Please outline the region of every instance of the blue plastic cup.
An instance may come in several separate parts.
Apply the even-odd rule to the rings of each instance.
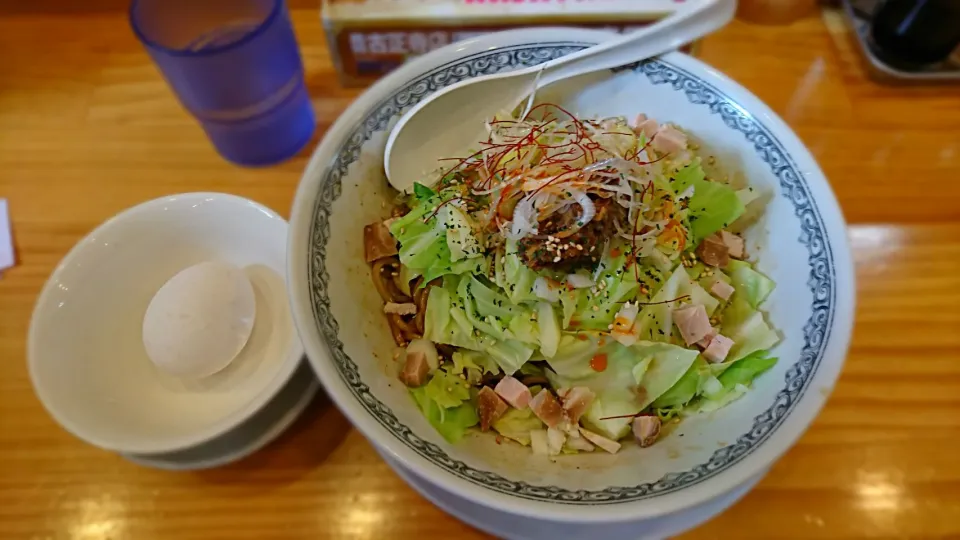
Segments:
[[[130,20],[133,29],[186,109],[197,118],[220,154],[227,159],[241,165],[256,166],[280,162],[296,154],[310,139],[315,128],[315,117],[305,85],[302,60],[284,0],[133,0],[130,10]]]

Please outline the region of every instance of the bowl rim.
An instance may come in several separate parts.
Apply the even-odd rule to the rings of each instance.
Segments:
[[[309,359],[335,403],[364,435],[416,473],[441,487],[481,504],[505,511],[561,521],[590,522],[633,520],[676,512],[724,494],[778,459],[805,431],[821,409],[843,365],[851,335],[855,303],[853,267],[842,212],[823,173],[805,145],[772,110],[742,86],[697,59],[675,52],[659,57],[663,61],[688,71],[696,78],[708,82],[777,138],[790,161],[802,163],[806,185],[822,220],[824,237],[829,241],[834,275],[832,323],[826,326],[829,337],[818,358],[819,366],[809,379],[809,386],[818,385],[819,392],[804,392],[774,432],[750,450],[751,459],[742,459],[700,482],[654,498],[580,507],[557,501],[532,500],[483,487],[449,473],[402,443],[362,407],[356,397],[352,395],[335,367],[330,348],[317,329],[311,302],[307,248],[312,232],[316,204],[325,171],[329,168],[339,147],[353,129],[387,97],[435,69],[483,51],[528,45],[594,44],[617,36],[604,31],[564,28],[539,28],[499,32],[463,41],[428,54],[405,64],[369,88],[335,121],[314,152],[298,186],[291,213],[291,230],[288,240],[288,286],[294,317]]]
[[[127,446],[116,443],[86,432],[86,428],[50,404],[49,391],[42,385],[38,370],[40,344],[38,335],[40,319],[45,313],[45,307],[57,281],[70,265],[87,247],[88,241],[108,230],[124,226],[125,222],[136,214],[155,211],[159,207],[172,201],[192,202],[214,198],[231,204],[251,207],[284,224],[289,235],[289,224],[275,211],[255,201],[237,195],[213,192],[190,192],[164,196],[145,201],[125,209],[109,218],[78,240],[58,263],[46,281],[34,304],[27,336],[27,356],[28,372],[35,394],[50,416],[68,432],[85,442],[106,450],[122,453],[141,454],[159,454],[184,450],[209,441],[233,429],[256,413],[283,388],[304,356],[303,344],[294,335],[287,359],[274,374],[270,382],[249,402],[225,416],[207,429],[196,433],[159,441],[144,442]]]

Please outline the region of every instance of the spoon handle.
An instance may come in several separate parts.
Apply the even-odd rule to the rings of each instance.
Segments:
[[[656,56],[678,48],[722,27],[732,19],[736,8],[736,0],[706,0],[695,7],[683,10],[654,24],[618,38],[551,61],[530,71],[540,71],[538,88],[560,80],[592,72],[614,68]]]

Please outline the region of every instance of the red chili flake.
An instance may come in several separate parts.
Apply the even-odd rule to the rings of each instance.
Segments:
[[[576,328],[580,326],[581,324],[581,322],[577,320],[571,320],[568,325],[569,328]]]
[[[587,335],[585,334],[577,334],[577,339],[581,341],[586,341],[589,339]]]
[[[497,435],[496,439],[495,440],[498,445],[502,444],[503,438],[501,435]]]
[[[606,371],[608,363],[607,353],[599,353],[592,358],[590,362],[590,366],[594,371],[601,372]]]
[[[610,253],[611,257],[619,257],[622,253],[620,249],[616,247],[612,249]]]

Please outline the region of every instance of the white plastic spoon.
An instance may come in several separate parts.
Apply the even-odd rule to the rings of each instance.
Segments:
[[[697,39],[725,25],[734,15],[737,0],[706,0],[692,8],[683,10],[650,26],[626,35],[534,67],[464,80],[439,91],[422,101],[404,115],[391,132],[385,150],[385,169],[391,185],[403,192],[411,192],[414,182],[431,183],[429,175],[438,169],[440,159],[461,155],[467,149],[483,139],[485,122],[499,112],[512,110],[537,89],[561,80],[588,73],[622,66],[665,53]]]

